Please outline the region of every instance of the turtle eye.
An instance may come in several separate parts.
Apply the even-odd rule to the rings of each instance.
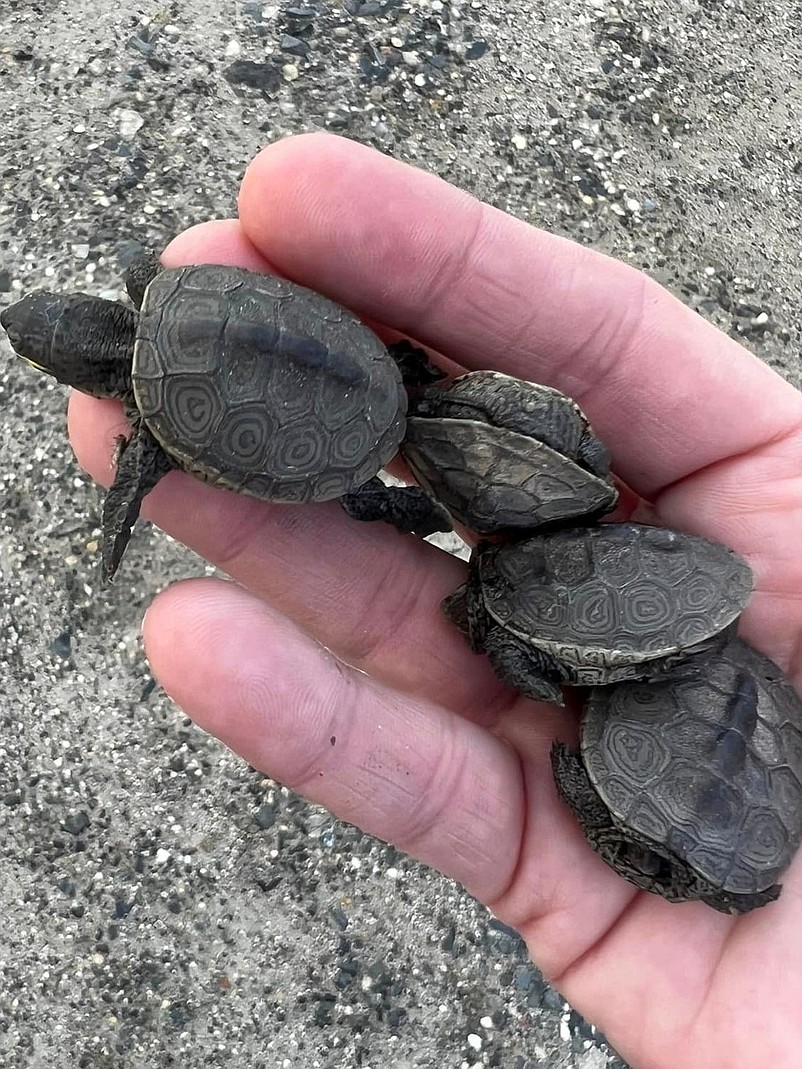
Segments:
[[[21,335],[19,330],[15,323],[14,306],[4,310],[0,315],[0,325],[6,332],[10,343],[15,350],[17,350],[21,341]]]
[[[15,327],[11,326],[6,328],[7,336],[12,347],[16,350],[18,349],[21,341],[21,334]]]
[[[26,349],[26,339],[25,332],[16,325],[10,323],[5,329],[10,344],[15,352],[20,356],[27,360]]]
[[[28,296],[5,310],[0,317],[0,323],[7,333],[10,342],[16,353],[39,370],[46,370],[54,332],[63,304],[62,298],[48,293],[36,293]]]

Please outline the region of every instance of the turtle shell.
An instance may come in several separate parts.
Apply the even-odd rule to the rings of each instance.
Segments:
[[[682,653],[698,650],[733,624],[748,601],[752,587],[751,571],[745,561],[723,545],[692,535],[632,523],[608,524],[540,534],[501,546],[485,546],[478,555],[478,573],[484,606],[491,618],[513,634],[557,659],[575,683],[605,683],[662,670]]]
[[[614,507],[618,496],[614,485],[586,471],[571,460],[548,446],[519,434],[490,425],[453,419],[421,419],[409,417],[402,453],[418,482],[443,504],[456,519],[480,534],[490,534],[501,530],[528,529],[582,517],[599,517]]]
[[[715,887],[734,894],[750,894],[770,888],[791,860],[802,838],[802,702],[777,665],[744,643],[736,640],[719,653],[672,679],[653,684],[625,683],[592,690],[581,724],[581,753],[589,778],[616,825],[680,859]]]
[[[462,523],[481,534],[526,528],[530,529],[569,520],[596,518],[612,510],[619,496],[609,473],[609,461],[603,445],[594,437],[579,406],[558,390],[495,372],[481,371],[462,375],[446,387],[428,388],[410,415],[401,451],[416,479]]]
[[[322,501],[339,497],[368,481],[394,456],[405,431],[406,396],[399,371],[383,344],[355,315],[322,296],[283,279],[238,268],[206,265],[160,272],[147,288],[139,319],[132,374],[135,400],[146,424],[164,449],[180,466],[206,481],[265,499],[288,502]]]
[[[587,419],[575,401],[555,388],[490,370],[478,370],[458,376],[446,386],[438,385],[428,388],[416,403],[414,411],[419,416],[453,418],[473,422],[479,421],[532,438],[573,459],[578,459],[597,475],[604,477],[609,473],[609,458],[603,444],[593,436]],[[592,455],[582,456],[588,437],[593,439]]]

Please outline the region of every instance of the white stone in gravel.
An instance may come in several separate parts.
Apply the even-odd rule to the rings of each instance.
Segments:
[[[608,1062],[606,1054],[598,1048],[594,1047],[584,1052],[577,1057],[577,1069],[606,1069]]]
[[[117,112],[120,133],[122,137],[127,138],[133,137],[142,127],[145,121],[141,114],[131,109],[120,108]]]

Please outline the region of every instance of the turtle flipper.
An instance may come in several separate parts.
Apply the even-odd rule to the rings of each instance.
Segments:
[[[102,541],[101,562],[103,579],[108,582],[114,577],[130,539],[133,526],[139,514],[142,501],[159,480],[174,467],[166,453],[147,429],[140,426],[128,441],[119,443],[116,476],[105,498],[102,513]]]
[[[445,373],[430,361],[425,351],[406,340],[401,340],[387,345],[389,353],[397,363],[406,387],[421,387],[430,385],[447,377]]]
[[[502,627],[498,626],[489,628],[483,642],[484,649],[497,675],[502,681],[518,690],[527,697],[563,707],[564,703],[560,686],[565,677],[557,661],[543,651],[530,646]]]
[[[436,532],[447,532],[453,530],[450,517],[444,508],[419,487],[388,487],[378,477],[374,477],[356,490],[344,495],[339,499],[342,506],[351,518],[363,521],[374,521],[381,520],[390,524],[403,533],[413,533],[423,538]]]
[[[131,262],[124,275],[124,280],[127,292],[135,307],[139,310],[142,304],[145,292],[149,284],[162,268],[159,256],[151,251],[145,251]]]
[[[479,543],[473,550],[467,580],[462,586],[442,600],[441,609],[447,620],[467,638],[472,650],[477,653],[485,653],[485,642],[488,631],[493,628],[493,623],[484,607],[481,582],[477,565],[484,543]]]

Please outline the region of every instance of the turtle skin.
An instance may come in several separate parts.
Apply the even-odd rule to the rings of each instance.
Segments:
[[[413,403],[400,452],[418,481],[464,525],[481,534],[534,529],[579,520],[590,522],[614,509],[619,496],[609,471],[609,457],[578,406],[561,391],[491,371],[476,371],[459,377],[446,386],[431,386]]]
[[[230,267],[203,265],[159,272],[144,291],[134,351],[132,382],[136,406],[148,430],[176,464],[204,481],[268,500],[298,503],[336,499],[367,482],[395,455],[406,428],[407,397],[400,372],[383,344],[356,316],[322,296],[279,278]]]
[[[660,528],[628,523],[613,523],[541,533],[499,546],[481,542],[472,555],[468,582],[442,603],[447,617],[467,635],[475,651],[487,653],[501,678],[527,695],[561,704],[558,685],[599,685],[631,679],[660,678],[678,662],[725,644],[752,592],[752,574],[746,562],[728,548],[699,537]]]
[[[719,652],[691,663],[660,684],[626,683],[592,689],[582,715],[579,753],[555,743],[552,760],[558,791],[576,815],[589,843],[614,870],[637,886],[675,902],[701,900],[721,912],[742,913],[775,900],[780,892],[779,878],[792,859],[802,839],[802,701],[777,665],[742,641],[736,639]]]

